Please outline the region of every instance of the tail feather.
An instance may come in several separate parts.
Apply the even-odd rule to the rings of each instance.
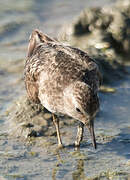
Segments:
[[[44,34],[40,31],[37,29],[35,29],[30,36],[29,42],[28,49],[27,57],[31,57],[36,46],[41,43],[54,42],[55,42],[55,40],[51,38],[45,34]]]

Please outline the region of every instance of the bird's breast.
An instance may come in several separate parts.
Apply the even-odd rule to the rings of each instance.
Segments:
[[[63,93],[62,89],[60,85],[58,85],[57,81],[55,81],[52,77],[50,80],[50,77],[48,73],[43,71],[40,75],[39,81],[38,85],[39,83],[39,94],[38,96],[42,105],[51,112],[54,113],[62,113],[63,111],[64,106],[63,101]]]

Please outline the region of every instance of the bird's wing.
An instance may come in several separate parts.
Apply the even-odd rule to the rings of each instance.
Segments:
[[[98,65],[95,60],[89,57],[87,53],[77,48],[76,48],[69,46],[68,47],[70,50],[72,55],[75,55],[75,57],[80,64],[82,64],[84,71],[86,72],[85,75],[83,73],[83,79],[84,77],[89,78],[88,76],[90,76],[87,74],[92,74],[90,75],[95,76],[96,80],[98,77],[99,85],[100,86],[102,82],[102,76],[100,71]],[[94,79],[94,78],[95,77],[91,78]]]

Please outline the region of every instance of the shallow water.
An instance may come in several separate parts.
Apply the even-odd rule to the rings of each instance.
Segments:
[[[56,137],[54,137],[52,145],[46,144],[45,146],[46,141],[52,141],[47,137],[41,137],[36,140],[42,143],[38,146],[32,143],[20,141],[18,139],[10,138],[3,134],[1,134],[0,139],[1,146],[0,147],[0,158],[1,162],[0,167],[1,174],[8,179],[51,179],[74,179],[72,180],[92,178],[93,179],[99,176],[99,179],[106,179],[107,176],[109,180],[110,179],[127,179],[130,168],[130,113],[129,109],[130,105],[130,79],[126,78],[125,80],[113,85],[117,90],[117,92],[112,94],[100,94],[101,104],[101,110],[96,119],[95,123],[96,139],[97,137],[98,149],[94,151],[91,144],[91,140],[86,129],[84,139],[82,143],[79,151],[75,151],[73,145],[72,145],[75,139],[76,131],[76,126],[74,125],[70,127],[64,127],[61,131],[63,135],[62,136],[63,141],[66,146],[63,150],[57,150],[56,141]],[[66,131],[67,135],[63,136]],[[6,130],[6,127],[3,128]]]
[[[15,95],[21,94],[18,88],[20,85],[16,83],[24,75],[20,72],[24,71],[22,66],[19,70],[19,62],[21,59],[25,59],[26,55],[27,45],[29,38],[30,34],[33,29],[37,28],[48,34],[54,36],[52,37],[57,37],[57,35],[64,23],[71,22],[80,12],[84,7],[99,6],[106,4],[106,0],[99,0],[94,3],[90,0],[86,2],[85,0],[81,2],[77,0],[70,0],[72,1],[66,0],[62,1],[56,0],[48,0],[50,1],[42,0],[33,0],[29,1],[23,0],[18,1],[16,0],[6,0],[0,2],[0,17],[1,21],[0,22],[0,83],[2,88],[0,92],[0,104],[2,103],[0,109],[5,109],[6,104],[5,101],[11,102],[9,98],[6,97],[7,93],[10,98],[14,99]],[[109,5],[116,1],[109,0]],[[12,85],[17,86],[15,89]]]
[[[112,85],[118,90],[112,94],[100,94],[101,104],[101,110],[96,119],[95,124],[96,137],[98,144],[98,148],[95,152],[92,147],[90,138],[86,129],[85,136],[79,152],[75,151],[73,146],[71,144],[75,141],[76,130],[76,126],[64,127],[62,130],[63,141],[66,146],[63,150],[56,150],[56,136],[54,139],[54,144],[51,146],[46,144],[46,149],[44,144],[47,137],[42,137],[36,140],[43,142],[43,145],[38,146],[32,143],[26,142],[7,136],[6,131],[8,131],[8,124],[4,124],[6,121],[8,112],[6,110],[18,96],[19,96],[25,93],[22,77],[23,66],[19,63],[26,55],[26,48],[29,35],[33,28],[38,28],[55,37],[63,24],[72,20],[75,16],[79,14],[82,9],[87,6],[104,5],[106,1],[99,0],[94,3],[91,1],[82,1],[82,4],[77,0],[72,0],[60,1],[56,0],[44,1],[39,0],[25,1],[7,0],[0,3],[0,15],[1,19],[0,26],[0,82],[1,86],[0,91],[0,123],[1,127],[0,134],[0,180],[3,178],[11,180],[16,179],[32,180],[36,179],[40,180],[47,179],[63,179],[76,180],[100,177],[99,179],[122,179],[120,180],[128,179],[128,174],[130,171],[130,109],[129,111],[130,103],[130,79],[128,74],[126,79]],[[67,136],[64,136],[64,132],[67,132]],[[107,1],[107,4],[113,2],[111,1]]]

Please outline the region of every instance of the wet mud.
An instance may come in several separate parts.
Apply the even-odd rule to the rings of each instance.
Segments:
[[[0,24],[0,85],[1,83],[0,93],[0,180],[18,180],[22,179],[27,180],[59,179],[88,180],[130,180],[130,113],[129,109],[130,105],[130,77],[129,58],[126,58],[125,54],[129,55],[129,38],[125,32],[129,32],[129,7],[126,0],[126,8],[119,8],[124,6],[121,3],[114,5],[114,15],[109,13],[109,8],[106,8],[103,13],[99,7],[106,5],[106,1],[100,1],[93,3],[89,0],[87,5],[85,2],[81,4],[77,1],[67,1],[63,3],[56,1],[33,1],[29,2],[25,1],[21,1],[17,2],[14,0],[12,4],[5,2],[0,7],[2,20]],[[81,149],[75,150],[74,146],[77,130],[77,121],[68,117],[60,117],[60,127],[61,135],[65,146],[62,150],[57,148],[57,138],[55,128],[52,121],[52,114],[39,104],[34,104],[27,99],[23,79],[23,71],[29,34],[34,28],[38,28],[54,37],[58,37],[58,30],[61,28],[59,35],[59,39],[72,45],[87,51],[89,55],[96,59],[100,67],[103,74],[104,81],[99,93],[101,106],[100,111],[95,120],[95,129],[97,142],[98,146],[97,151],[93,149],[89,132],[85,129],[84,139],[81,144]],[[88,13],[88,19],[91,20],[91,27],[87,28],[88,22],[85,18],[87,13],[82,13],[73,24],[73,29],[71,23],[65,30],[66,25],[62,28],[63,22],[67,23],[78,15],[83,8],[88,6],[94,8],[93,10],[89,9],[83,11]],[[121,43],[123,48],[120,54],[110,42],[108,38],[108,42],[101,37],[107,37],[110,33],[115,42]],[[102,33],[104,28],[107,28],[106,34]],[[91,42],[91,39],[95,39],[93,44],[85,42]],[[95,12],[100,16],[95,19]],[[111,23],[111,27],[108,34],[108,27]],[[109,5],[112,6],[113,1],[109,1]],[[86,33],[86,29],[90,29],[91,32]],[[118,19],[122,21],[117,25]],[[94,31],[95,26],[99,32]],[[59,21],[54,20],[59,16]],[[50,16],[50,10],[54,16]],[[107,13],[109,17],[103,15]],[[114,27],[115,32],[111,29]],[[74,10],[72,13],[72,6]]]

